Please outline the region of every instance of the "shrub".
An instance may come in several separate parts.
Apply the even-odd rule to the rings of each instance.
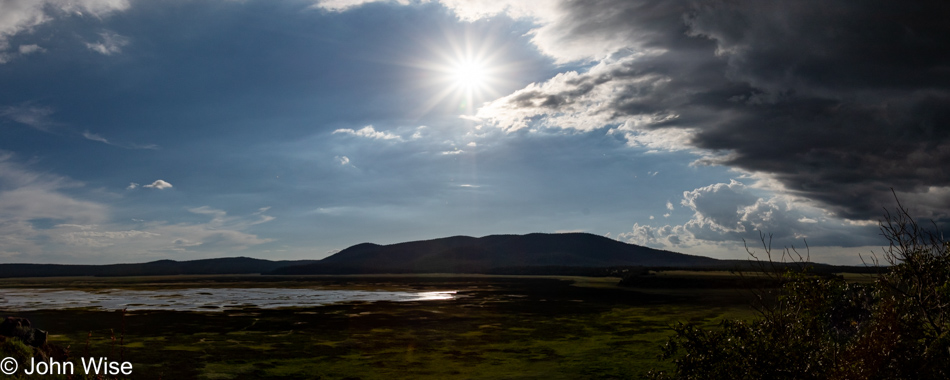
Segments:
[[[839,277],[810,274],[806,260],[799,256],[797,270],[786,269],[772,275],[785,283],[777,292],[758,290],[757,318],[751,321],[725,320],[717,329],[709,330],[683,323],[672,326],[675,333],[664,348],[661,358],[673,361],[677,368],[671,373],[650,373],[657,379],[950,379],[950,247],[937,230],[922,228],[899,203],[895,213],[887,213],[879,226],[890,244],[881,257],[890,269],[870,284],[850,283]],[[765,249],[771,263],[770,246],[763,236]],[[795,254],[794,249],[785,249],[782,256]],[[879,259],[873,258],[873,264],[879,264]]]
[[[29,358],[34,357],[34,352],[33,348],[27,345],[21,340],[18,338],[5,338],[0,345],[0,357],[11,357],[15,359],[20,363],[28,362]]]

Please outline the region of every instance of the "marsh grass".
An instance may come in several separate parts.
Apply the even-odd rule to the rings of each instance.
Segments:
[[[111,332],[124,322],[121,313],[90,310],[35,311],[24,315],[54,333],[57,345],[81,347],[88,341],[90,355],[107,355],[119,349],[134,366],[133,379],[433,379],[456,378],[479,379],[612,379],[641,377],[648,371],[668,364],[656,360],[674,322],[687,321],[713,327],[725,318],[745,318],[753,316],[742,293],[731,289],[624,289],[613,285],[620,279],[546,278],[510,276],[406,276],[382,277],[370,278],[331,278],[293,279],[295,286],[347,288],[353,285],[377,289],[458,290],[458,299],[447,301],[352,303],[306,308],[229,310],[216,312],[129,312],[124,316],[125,331],[117,348]],[[201,277],[201,286],[247,286],[247,278],[211,283]],[[176,278],[164,283],[175,287],[195,279]],[[149,279],[149,288],[160,287],[163,282]],[[114,287],[117,280],[110,278],[104,286]],[[88,290],[95,279],[84,279]],[[127,286],[144,286],[128,279]]]

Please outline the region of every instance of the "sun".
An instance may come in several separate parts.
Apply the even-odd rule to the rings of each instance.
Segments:
[[[517,63],[510,61],[508,45],[498,43],[492,38],[467,33],[457,37],[448,32],[445,36],[422,43],[428,52],[412,58],[408,65],[419,69],[419,88],[428,93],[417,112],[424,114],[438,108],[442,112],[456,112],[466,115],[474,115],[483,104],[499,97],[505,89],[512,87],[512,72],[516,70]]]
[[[481,56],[464,54],[458,54],[443,62],[438,69],[441,73],[441,81],[443,88],[436,98],[446,100],[457,105],[457,110],[464,113],[472,114],[480,103],[490,96],[496,95],[496,87],[498,83],[498,65],[493,63],[491,59],[487,59]]]
[[[475,91],[484,88],[489,80],[488,71],[485,65],[481,62],[470,60],[455,63],[449,73],[454,84],[459,90],[466,91]]]

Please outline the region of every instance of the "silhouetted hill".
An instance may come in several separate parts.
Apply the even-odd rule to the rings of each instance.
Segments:
[[[288,266],[301,265],[317,262],[314,260],[274,261],[242,257],[234,258],[220,258],[185,261],[163,260],[144,263],[130,264],[90,265],[29,264],[0,264],[0,277],[40,277],[63,276],[132,276],[202,274],[242,274],[265,273]]]
[[[33,264],[0,264],[0,277],[107,276],[201,275],[222,274],[348,274],[371,273],[459,273],[608,276],[622,276],[641,272],[647,268],[654,270],[782,270],[791,264],[778,263],[766,265],[745,260],[722,260],[655,249],[629,244],[596,235],[581,233],[549,234],[536,233],[525,235],[492,235],[479,238],[459,236],[386,245],[364,243],[352,246],[322,260],[273,261],[243,257],[208,259],[185,261],[163,260],[133,264],[87,265]],[[826,264],[808,263],[814,273],[850,272],[876,273],[882,271],[880,267],[835,266]]]
[[[501,268],[555,267],[601,267],[638,266],[657,267],[662,266],[689,267],[720,266],[722,261],[711,258],[654,249],[625,243],[593,234],[581,233],[546,234],[536,233],[525,235],[492,235],[479,238],[459,236],[431,240],[408,242],[382,246],[369,243],[355,245],[313,264],[286,267],[275,270],[272,274],[329,274],[352,273],[494,273]]]

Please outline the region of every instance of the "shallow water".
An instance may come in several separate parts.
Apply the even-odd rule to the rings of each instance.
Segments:
[[[88,308],[108,310],[161,310],[184,311],[218,311],[251,307],[264,308],[299,307],[318,306],[342,302],[365,302],[386,301],[399,302],[455,299],[455,291],[424,292],[390,291],[337,290],[280,288],[190,288],[165,290],[138,290],[112,289],[93,291],[50,289],[0,289],[0,309],[12,311],[24,311],[79,308]]]

